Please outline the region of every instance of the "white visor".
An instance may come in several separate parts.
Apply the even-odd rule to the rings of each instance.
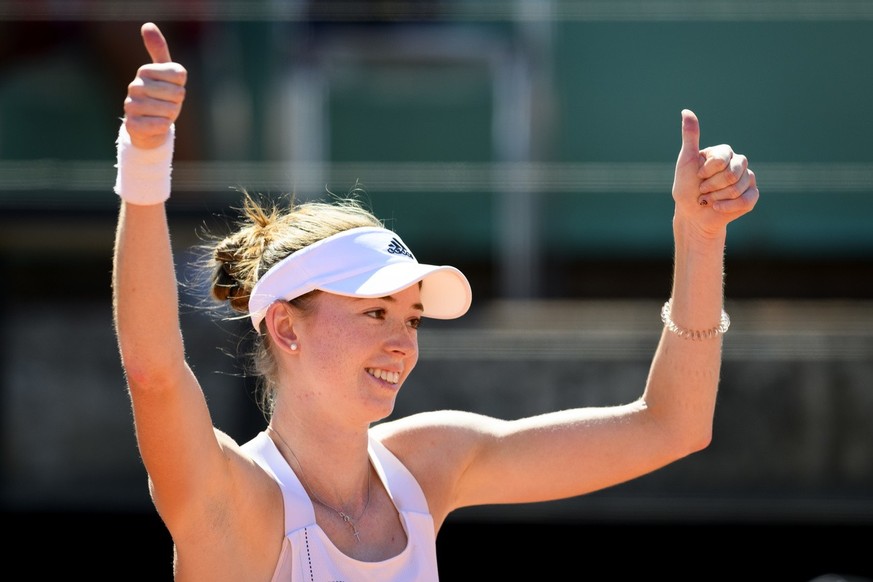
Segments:
[[[388,296],[421,281],[421,300],[423,307],[423,316],[439,319],[454,319],[466,313],[472,301],[471,287],[465,276],[455,267],[420,264],[395,232],[379,227],[358,227],[341,232],[316,242],[293,253],[276,264],[261,277],[253,289],[248,306],[252,323],[256,331],[260,332],[260,325],[270,305],[278,300],[291,300],[314,290],[320,290],[340,295],[365,298]]]

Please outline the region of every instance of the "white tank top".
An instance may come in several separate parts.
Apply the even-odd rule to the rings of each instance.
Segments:
[[[281,554],[272,578],[272,582],[438,582],[434,524],[421,488],[407,468],[383,445],[371,437],[369,441],[369,455],[371,463],[398,511],[407,535],[407,546],[399,555],[380,562],[366,562],[355,560],[338,550],[316,522],[313,505],[299,480],[266,432],[262,432],[241,447],[279,484],[284,498],[285,534]]]

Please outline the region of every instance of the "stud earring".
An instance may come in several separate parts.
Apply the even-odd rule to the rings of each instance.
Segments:
[[[289,345],[289,346],[292,351],[296,351],[298,348],[298,344],[295,342],[291,342]]]

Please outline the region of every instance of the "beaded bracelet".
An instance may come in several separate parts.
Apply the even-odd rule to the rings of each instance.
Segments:
[[[661,310],[661,320],[669,331],[684,339],[700,340],[707,339],[723,334],[728,331],[731,322],[727,313],[722,309],[720,321],[719,325],[709,329],[703,330],[691,330],[680,327],[671,319],[672,298],[666,301]]]

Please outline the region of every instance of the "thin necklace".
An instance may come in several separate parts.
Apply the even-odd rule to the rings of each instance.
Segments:
[[[345,522],[349,525],[357,542],[360,542],[360,534],[356,524],[363,516],[367,509],[370,501],[370,469],[368,465],[367,478],[367,498],[363,509],[358,517],[353,518],[345,512],[335,508],[322,500],[309,485],[304,476],[302,465],[293,450],[278,431],[268,424],[267,429],[276,434],[282,443],[288,450],[296,462],[300,470],[300,476],[302,483],[307,491],[311,494],[315,501],[334,512]]]

